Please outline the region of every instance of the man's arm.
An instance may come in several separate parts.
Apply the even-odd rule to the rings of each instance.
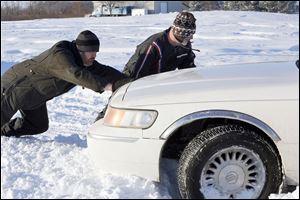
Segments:
[[[160,58],[160,49],[158,45],[154,42],[153,41],[150,45],[139,47],[135,53],[130,59],[126,65],[125,73],[131,77],[131,78],[136,79],[149,75],[153,74],[158,73],[160,72],[160,68],[159,64]]]
[[[115,82],[112,86],[112,90],[113,92],[119,88],[120,87],[132,81],[134,81],[134,79],[127,77],[128,78],[124,78]]]
[[[58,78],[77,85],[83,86],[85,87],[101,93],[104,91],[105,86],[109,83],[107,79],[104,77],[99,76],[95,75],[86,68],[82,66],[78,66],[75,62],[75,59],[71,52],[65,51],[59,51],[54,55],[55,61],[55,66],[51,67],[48,68],[48,73]]]
[[[109,83],[111,83],[111,87],[113,92],[120,87],[125,84],[133,80],[130,78],[125,74],[109,66],[101,64],[96,61],[95,60],[93,67],[90,68],[90,70],[94,73],[92,74],[97,74],[97,76],[104,77],[108,80]]]
[[[188,55],[183,61],[181,65],[179,65],[178,69],[192,68],[197,66],[194,64],[195,55],[192,50],[188,53]]]

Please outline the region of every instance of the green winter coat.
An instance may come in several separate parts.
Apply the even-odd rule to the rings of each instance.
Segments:
[[[101,64],[96,61],[89,67],[84,67],[80,56],[74,42],[62,41],[57,43],[50,49],[31,59],[24,61],[13,66],[7,71],[3,75],[1,78],[1,88],[2,96],[9,97],[11,105],[12,104],[20,109],[28,110],[35,109],[47,101],[68,91],[77,85],[79,85],[93,90],[96,92],[103,92],[107,83],[113,83],[125,77],[122,73],[115,69]]]

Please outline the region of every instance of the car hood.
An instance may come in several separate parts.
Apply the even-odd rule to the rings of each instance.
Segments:
[[[299,99],[299,71],[294,62],[275,62],[273,63],[262,63],[248,64],[228,65],[207,67],[179,70],[163,73],[142,78],[135,81],[122,88],[115,96],[110,103],[118,107],[131,106],[137,106],[159,104],[184,103],[200,102],[235,101],[270,100],[292,100]]]

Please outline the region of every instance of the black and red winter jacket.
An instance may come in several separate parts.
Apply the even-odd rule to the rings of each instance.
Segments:
[[[126,65],[123,71],[128,76],[133,79],[137,79],[146,76],[163,72],[171,71],[176,69],[176,68],[180,69],[196,67],[194,63],[195,54],[192,51],[190,42],[187,47],[177,46],[173,46],[169,43],[167,35],[171,29],[170,27],[169,29],[151,36],[142,43],[137,46],[135,53],[130,59]]]

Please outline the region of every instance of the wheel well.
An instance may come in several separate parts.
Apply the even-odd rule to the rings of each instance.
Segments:
[[[255,132],[259,134],[271,145],[280,158],[280,155],[276,146],[272,139],[264,132],[260,129],[249,123],[233,119],[219,118],[209,118],[207,119],[202,119],[194,121],[179,128],[174,132],[171,135],[167,140],[163,148],[161,155],[162,158],[179,159],[183,151],[190,141],[200,133],[208,129],[219,126],[223,125],[232,124],[240,125]]]

